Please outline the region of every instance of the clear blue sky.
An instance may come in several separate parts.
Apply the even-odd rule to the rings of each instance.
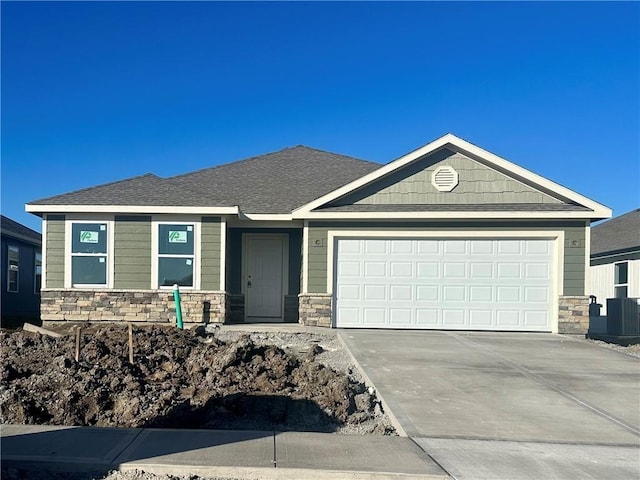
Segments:
[[[39,231],[40,219],[23,211],[25,202],[150,172],[164,177],[300,144],[384,163],[449,132],[613,208],[616,215],[640,206],[640,3],[486,3],[357,3],[77,2],[1,2],[2,213]]]

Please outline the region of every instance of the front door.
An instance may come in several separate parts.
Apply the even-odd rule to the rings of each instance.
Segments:
[[[283,301],[284,297],[283,282],[286,236],[274,234],[271,235],[245,234],[244,255],[245,260],[244,279],[245,307],[247,321],[281,321],[283,317]]]

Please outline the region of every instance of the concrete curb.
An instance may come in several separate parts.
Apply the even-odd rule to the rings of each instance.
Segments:
[[[258,478],[262,480],[365,480],[450,480],[450,476],[444,475],[422,474],[408,474],[388,472],[374,472],[287,468],[278,468],[206,466],[166,465],[137,463],[135,464],[124,464],[115,469],[124,472],[140,470],[159,475],[187,475],[210,476],[229,477],[240,480],[254,480]]]

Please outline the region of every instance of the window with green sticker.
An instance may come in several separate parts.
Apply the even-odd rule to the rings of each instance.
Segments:
[[[107,223],[101,222],[73,222],[71,229],[72,238],[71,253],[71,277],[73,286],[83,285],[100,286],[106,286],[108,273],[108,228]]]
[[[194,287],[194,282],[195,238],[195,224],[158,224],[158,286],[173,286],[175,283],[181,286]]]

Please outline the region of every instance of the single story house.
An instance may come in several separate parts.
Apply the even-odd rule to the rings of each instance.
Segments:
[[[606,298],[640,298],[640,209],[635,209],[629,212],[596,225],[591,230],[590,281],[589,294],[597,297],[597,303],[602,305],[601,314],[606,316]]]
[[[590,222],[611,217],[611,209],[452,135],[448,134],[385,165],[300,146],[169,178],[149,174],[31,202],[25,209],[43,218],[44,254],[42,313],[43,320],[173,321],[171,288],[180,284],[185,322],[289,322],[330,327],[534,331],[584,333],[588,327],[588,278]]]
[[[0,227],[1,247],[1,317],[3,326],[14,325],[19,321],[30,320],[38,320],[40,312],[40,294],[42,267],[41,234],[7,217],[2,214]]]

